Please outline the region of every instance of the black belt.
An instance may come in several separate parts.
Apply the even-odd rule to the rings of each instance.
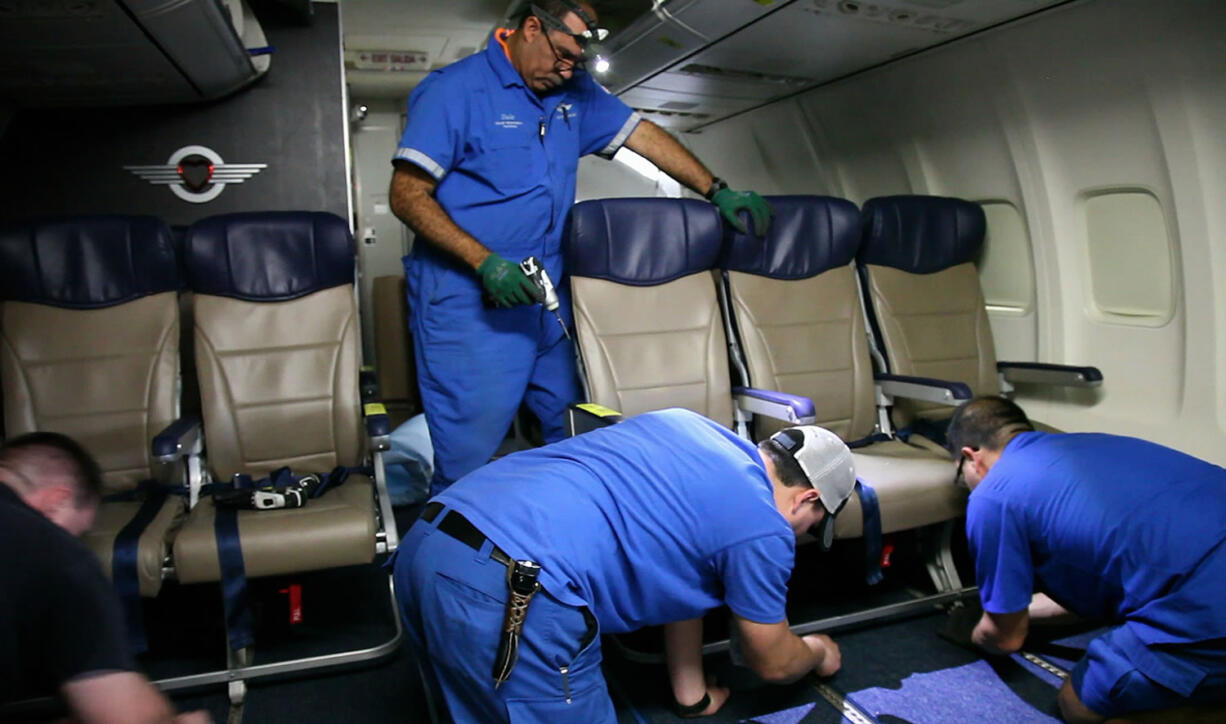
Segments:
[[[446,534],[476,551],[480,551],[487,538],[483,533],[457,511],[449,510],[436,527],[441,532]],[[430,502],[424,509],[420,519],[427,523],[432,522],[443,509],[444,505],[438,502]],[[505,566],[512,566],[514,562],[508,555],[495,545],[491,548],[490,557]]]

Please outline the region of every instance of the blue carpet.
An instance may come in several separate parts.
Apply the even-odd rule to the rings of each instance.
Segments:
[[[804,719],[818,704],[812,703],[803,705],[766,715],[758,716],[748,720],[743,720],[747,724],[796,724]]]
[[[944,724],[948,722],[983,720],[988,714],[995,724],[1022,724],[1032,722],[1056,722],[1060,721],[1037,710],[1016,695],[1000,678],[988,662],[978,661],[964,666],[910,676],[904,679],[900,689],[872,688],[850,694],[849,698],[874,716],[892,715],[916,724]]]

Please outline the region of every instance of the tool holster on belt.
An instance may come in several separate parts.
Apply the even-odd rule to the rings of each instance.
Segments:
[[[528,606],[532,598],[541,588],[538,578],[542,567],[530,560],[520,560],[507,567],[507,579],[509,592],[499,644],[493,668],[493,674],[496,689],[508,679],[517,662],[519,641],[522,631]]]

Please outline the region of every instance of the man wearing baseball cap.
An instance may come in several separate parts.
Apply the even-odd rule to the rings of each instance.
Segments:
[[[708,716],[721,708],[730,692],[704,679],[701,658],[701,617],[724,605],[730,609],[745,663],[766,681],[786,684],[812,671],[829,677],[842,665],[838,646],[825,635],[796,636],[789,630],[785,604],[797,537],[806,532],[829,539],[834,517],[855,488],[852,454],[834,433],[812,426],[789,428],[756,446],[716,423],[688,410],[673,409],[643,414],[613,426],[541,448],[512,454],[470,474],[433,499],[402,541],[395,563],[395,585],[407,629],[418,656],[443,692],[454,720],[490,722],[552,717],[560,721],[616,722],[601,669],[600,633],[623,633],[651,625],[665,625],[670,675],[679,716]]]

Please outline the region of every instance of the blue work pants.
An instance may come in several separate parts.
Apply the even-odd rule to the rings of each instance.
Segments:
[[[563,438],[566,405],[580,399],[574,350],[553,313],[536,304],[503,309],[489,307],[482,301],[482,288],[475,273],[452,264],[406,258],[410,318],[419,387],[435,456],[430,495],[435,495],[467,473],[488,462],[505,437],[522,402],[541,420],[544,441],[553,442]],[[569,289],[559,286],[560,312],[567,325],[571,324]]]
[[[491,557],[492,545],[487,539],[478,551],[435,528],[447,513],[445,509],[429,522],[420,519],[408,531],[397,553],[393,568],[396,594],[413,650],[441,690],[454,721],[461,723],[523,722],[605,724],[617,721],[601,669],[602,656],[599,635],[589,629],[590,613],[560,602],[543,589],[532,599],[526,615],[517,664],[508,680],[495,690],[492,674],[508,595],[506,566]]]

